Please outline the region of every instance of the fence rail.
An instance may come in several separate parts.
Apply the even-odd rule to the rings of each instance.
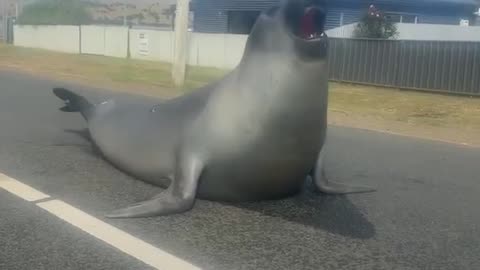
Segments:
[[[334,81],[351,82],[402,88],[448,92],[457,94],[480,95],[480,42],[434,41],[402,40],[377,40],[355,39],[331,38],[329,59],[330,67],[330,79]]]
[[[329,55],[330,73],[330,80],[411,89],[419,89],[480,96],[480,42],[464,41],[381,40],[330,38],[330,51]],[[161,61],[171,61],[174,49],[173,32],[148,29],[139,29],[104,26],[22,26],[16,25],[14,35],[15,45],[47,49],[73,53],[85,53],[139,59]],[[230,69],[235,67],[241,59],[247,39],[245,35],[189,33],[189,44],[188,57],[190,65]]]

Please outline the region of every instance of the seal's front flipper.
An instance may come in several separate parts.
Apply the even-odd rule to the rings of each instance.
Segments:
[[[325,149],[322,149],[320,154],[315,168],[312,172],[312,176],[315,187],[321,192],[335,195],[355,193],[362,193],[375,192],[377,189],[365,186],[352,186],[341,183],[330,181],[326,176],[323,164],[324,154]]]
[[[202,163],[198,159],[190,158],[179,164],[175,177],[168,189],[156,196],[150,200],[135,204],[127,208],[116,210],[105,216],[108,218],[141,218],[146,217],[161,216],[180,213],[190,210],[193,207],[199,178],[203,167]]]

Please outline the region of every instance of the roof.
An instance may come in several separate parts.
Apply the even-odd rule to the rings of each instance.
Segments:
[[[439,4],[449,4],[468,5],[477,5],[479,1],[473,0],[378,0],[374,2],[383,2],[394,3],[392,2],[405,3],[411,4],[420,3]]]
[[[353,8],[355,9],[367,7],[372,4],[385,8],[386,7],[390,9],[415,9],[420,8],[423,10],[429,10],[438,13],[440,9],[444,13],[456,13],[460,12],[467,13],[472,13],[472,11],[478,9],[480,0],[323,0],[326,1],[328,6],[338,8]],[[237,10],[242,8],[246,10],[257,9],[261,9],[276,4],[283,0],[191,0],[191,3],[195,5],[199,10],[212,9],[228,9],[233,7]]]
[[[446,9],[453,8],[457,10],[463,10],[466,12],[469,10],[473,10],[480,6],[480,0],[327,0],[328,5],[335,6],[340,6],[345,8],[352,7],[363,7],[368,6],[372,4],[380,6],[387,6],[401,8],[407,7],[414,8],[416,7],[421,8],[436,9],[441,8]],[[256,0],[261,1],[263,0]]]

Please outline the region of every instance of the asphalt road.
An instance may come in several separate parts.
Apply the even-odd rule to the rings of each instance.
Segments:
[[[108,92],[53,82],[11,72],[0,72],[0,172],[8,175],[54,197],[62,200],[112,225],[203,269],[273,269],[456,269],[480,269],[480,149],[346,128],[330,127],[326,173],[331,177],[346,182],[370,185],[379,188],[376,193],[333,197],[314,194],[308,191],[290,199],[258,203],[229,205],[199,200],[192,211],[179,215],[145,219],[109,220],[102,217],[106,212],[152,196],[161,190],[122,174],[98,157],[85,140],[68,130],[81,130],[86,126],[79,115],[59,112],[60,101],[51,94],[51,87],[60,85],[75,87],[94,100],[115,94]],[[30,203],[0,189],[0,270],[23,269],[150,269],[147,265],[72,226]]]

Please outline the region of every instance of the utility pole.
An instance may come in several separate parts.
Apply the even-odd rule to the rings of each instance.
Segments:
[[[1,28],[0,30],[1,38],[5,43],[7,40],[7,12],[5,2],[5,0],[0,0],[0,12],[1,20],[0,24]]]
[[[187,51],[187,42],[189,15],[189,0],[177,0],[175,20],[174,47],[175,45],[174,54],[172,72],[172,76],[174,84],[178,87],[183,85],[185,80]]]
[[[123,25],[126,26],[127,24],[127,14],[126,16],[127,7],[126,0],[124,0],[123,5]]]

